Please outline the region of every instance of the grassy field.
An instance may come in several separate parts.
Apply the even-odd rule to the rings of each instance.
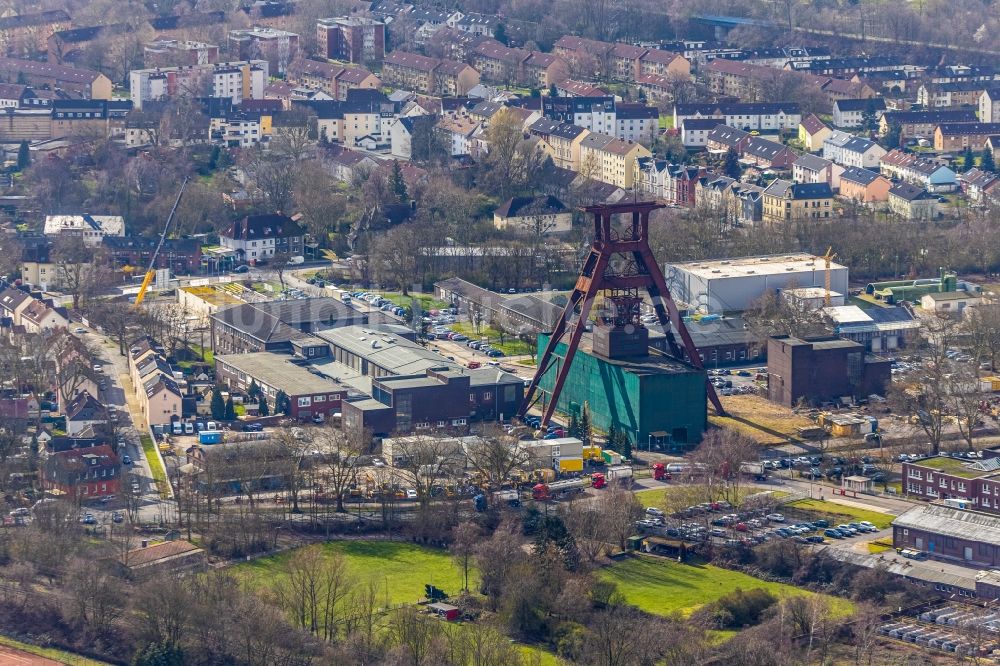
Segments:
[[[691,486],[665,486],[661,488],[638,491],[636,496],[644,507],[662,507],[666,502],[668,495],[680,495],[696,491],[695,487]],[[740,494],[744,499],[748,496],[763,492],[757,487],[747,487],[740,490]],[[773,498],[779,499],[788,495],[786,491],[763,491],[764,492],[769,492]],[[699,502],[707,500],[699,500]]]
[[[0,645],[21,650],[28,653],[63,663],[69,666],[107,666],[107,662],[99,661],[53,648],[47,648],[21,642],[5,636],[0,636]]]
[[[472,324],[467,322],[457,322],[449,326],[454,330],[463,334],[473,339],[479,339],[483,337],[487,337],[491,345],[503,352],[506,356],[529,354],[531,353],[531,349],[527,344],[513,336],[505,334],[503,343],[500,342],[500,331],[490,326],[484,326],[480,327],[480,333],[477,335]]]
[[[462,589],[462,577],[461,570],[444,551],[430,549],[407,543],[380,541],[329,542],[322,546],[326,553],[338,552],[344,555],[351,579],[360,582],[373,578],[383,583],[383,592],[387,594],[389,603],[394,604],[415,602],[424,597],[424,584],[433,584],[450,595],[457,595]],[[233,572],[252,586],[264,586],[280,582],[284,576],[281,565],[291,554],[285,553],[234,566]],[[470,573],[470,588],[476,584]]]
[[[418,301],[422,310],[441,309],[450,307],[449,303],[439,300],[428,294],[415,293],[411,292],[405,296],[400,292],[384,292],[379,294],[384,298],[400,306],[405,307],[411,306],[414,299]]]
[[[734,430],[750,437],[762,445],[768,445],[786,442],[790,439],[798,439],[796,428],[816,426],[814,422],[804,416],[795,414],[789,409],[771,402],[759,395],[736,395],[721,397],[724,407],[729,415],[721,417],[710,412],[709,421],[713,425]]]
[[[792,502],[785,505],[785,509],[804,511],[814,515],[818,518],[824,518],[838,524],[847,522],[868,521],[881,529],[888,528],[895,516],[888,514],[858,508],[817,499],[805,499]]]
[[[672,129],[674,120],[672,114],[660,114],[658,123],[660,129]]]
[[[551,652],[532,646],[522,645],[519,648],[526,664],[532,665],[537,663],[540,666],[560,666],[566,663],[555,654]]]
[[[167,497],[167,491],[168,485],[165,470],[162,465],[160,456],[150,435],[146,434],[141,434],[140,439],[144,454],[148,462],[153,479],[162,497]]]
[[[763,588],[779,596],[814,594],[806,590],[781,583],[764,581],[742,573],[705,564],[698,565],[680,564],[672,560],[644,556],[628,559],[614,564],[600,572],[600,578],[615,583],[628,602],[650,613],[661,615],[670,615],[677,613],[687,616],[705,604],[713,601],[739,588],[744,590]],[[854,606],[847,600],[830,596],[832,605],[838,614],[847,615]]]

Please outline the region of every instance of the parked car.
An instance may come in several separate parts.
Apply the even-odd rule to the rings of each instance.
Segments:
[[[122,463],[126,465],[128,465],[132,464],[132,460],[130,456],[128,455],[123,455],[122,459]]]
[[[653,516],[658,518],[662,518],[664,516],[664,512],[658,508],[652,507],[648,507],[646,510],[646,515]]]
[[[824,536],[836,539],[841,539],[845,536],[838,530],[833,528],[829,528],[824,531]]]
[[[780,523],[785,522],[785,518],[782,514],[778,513],[771,513],[766,516],[767,520]]]

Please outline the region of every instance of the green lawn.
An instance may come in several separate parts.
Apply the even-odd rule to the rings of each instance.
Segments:
[[[668,494],[680,494],[688,491],[693,490],[692,486],[665,486],[661,488],[645,490],[637,492],[636,496],[640,501],[644,507],[659,507],[663,506]],[[740,490],[740,494],[743,498],[763,492],[768,492],[775,499],[779,499],[788,495],[786,491],[762,491],[756,487],[748,487]],[[696,504],[706,500],[699,500]]]
[[[793,509],[818,514],[817,517],[825,518],[837,524],[847,522],[868,521],[881,529],[888,528],[895,516],[888,514],[858,508],[817,499],[805,499],[788,503],[784,506],[789,510]]]
[[[405,296],[400,292],[383,292],[379,294],[384,298],[400,306],[405,307],[411,306],[414,299],[418,301],[422,310],[440,309],[452,307],[449,303],[436,299],[431,294],[410,293]]]
[[[450,328],[471,338],[476,340],[486,337],[492,346],[503,352],[506,356],[532,354],[531,347],[516,337],[505,334],[503,343],[500,342],[500,330],[490,326],[481,326],[478,335],[470,322],[455,322]]]
[[[351,578],[358,583],[373,578],[383,583],[383,591],[388,593],[390,604],[413,603],[424,597],[424,584],[432,584],[451,595],[459,594],[462,587],[461,569],[454,563],[447,552],[423,547],[408,543],[380,541],[328,542],[322,546],[327,553],[339,552],[344,555]],[[262,586],[280,582],[284,575],[281,570],[281,563],[289,557],[288,553],[273,556],[234,566],[233,572],[253,586]],[[470,588],[475,586],[475,582],[470,575]]]
[[[674,120],[672,114],[667,113],[667,114],[662,113],[659,117],[659,129],[672,129]]]
[[[705,564],[680,564],[675,561],[647,556],[638,556],[618,562],[601,571],[598,575],[603,579],[615,583],[627,602],[647,612],[658,615],[670,615],[677,613],[687,616],[705,604],[713,601],[737,589],[763,588],[778,596],[814,594],[806,590],[789,585],[761,580],[742,573]],[[835,597],[830,597],[832,605],[838,614],[848,614],[853,607],[850,601]]]
[[[534,646],[524,645],[520,645],[519,648],[524,659],[527,664],[535,664],[536,658],[538,666],[560,666],[566,663],[555,654]]]
[[[148,462],[153,479],[162,497],[168,497],[168,485],[165,470],[161,464],[161,460],[153,440],[148,434],[141,434],[140,439],[144,454]]]
[[[21,642],[5,636],[0,636],[0,645],[18,649],[31,654],[61,662],[70,666],[107,666],[107,662],[103,662],[53,648],[47,648]]]

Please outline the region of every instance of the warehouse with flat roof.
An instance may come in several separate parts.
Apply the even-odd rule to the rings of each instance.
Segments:
[[[825,288],[826,268],[823,259],[806,253],[784,254],[667,264],[664,269],[667,285],[675,299],[685,304],[692,310],[705,313],[740,312],[751,308],[754,303],[767,294],[776,294],[781,290],[794,288],[817,287]],[[831,261],[830,274],[830,291],[842,294],[848,293],[848,267]]]

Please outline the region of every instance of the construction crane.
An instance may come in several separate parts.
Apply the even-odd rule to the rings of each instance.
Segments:
[[[165,240],[187,183],[189,179],[186,176],[182,183],[174,203],[170,211],[162,232],[158,243],[151,257],[149,268],[145,275],[135,299],[134,307],[139,308],[151,283],[155,277],[156,270],[155,268],[156,260]]]
[[[825,261],[825,288],[824,303],[827,308],[831,305],[831,261],[837,256],[836,253],[832,253],[832,246],[830,246],[824,256],[816,257]]]

